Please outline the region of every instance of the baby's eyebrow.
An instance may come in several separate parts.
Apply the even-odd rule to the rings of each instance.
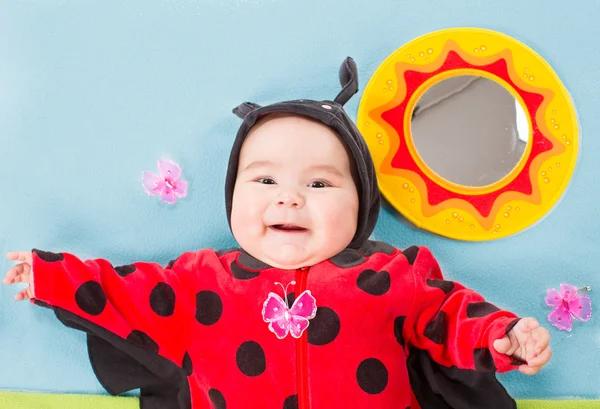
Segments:
[[[310,170],[314,170],[326,172],[330,173],[343,178],[344,176],[342,172],[336,167],[332,165],[326,164],[320,164],[318,165],[314,165],[309,167]]]
[[[247,165],[243,170],[244,171],[254,168],[261,167],[274,166],[274,163],[270,161],[264,160],[260,160],[258,161],[254,161]]]

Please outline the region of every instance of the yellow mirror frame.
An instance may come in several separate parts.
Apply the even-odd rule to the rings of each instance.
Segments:
[[[418,227],[449,238],[471,241],[491,240],[512,235],[529,227],[544,217],[565,192],[577,161],[579,142],[576,112],[568,92],[549,64],[530,48],[513,38],[498,32],[476,28],[453,28],[430,33],[411,41],[394,52],[379,66],[367,84],[360,103],[357,122],[373,156],[382,194],[399,212]],[[525,153],[514,169],[502,179],[491,185],[476,187],[458,185],[436,175],[419,156],[411,136],[411,116],[416,103],[429,87],[445,79],[460,75],[477,75],[493,80],[505,87],[525,109],[529,124],[529,137]]]

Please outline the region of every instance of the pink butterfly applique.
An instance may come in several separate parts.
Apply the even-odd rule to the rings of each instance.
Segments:
[[[299,338],[309,325],[309,320],[315,317],[317,309],[315,298],[311,294],[310,290],[306,290],[299,295],[295,300],[291,308],[288,307],[287,300],[285,301],[278,295],[272,292],[269,293],[267,298],[263,304],[262,315],[264,321],[269,323],[269,330],[275,334],[278,339],[284,339],[289,333],[295,338]],[[284,295],[287,294],[287,285],[284,289]],[[296,285],[294,281],[292,282],[288,284]],[[282,283],[274,283],[281,285],[283,289]]]
[[[548,315],[548,319],[552,325],[561,330],[572,331],[572,318],[585,322],[591,318],[592,310],[591,299],[586,295],[578,295],[580,291],[588,291],[589,287],[584,287],[584,289],[580,290],[574,286],[562,283],[560,287],[560,293],[556,290],[552,288],[547,291],[547,295],[545,301],[548,306],[555,307],[553,311]]]
[[[151,196],[159,195],[160,200],[170,204],[174,204],[177,197],[182,198],[186,196],[188,184],[186,180],[180,179],[182,171],[178,164],[172,161],[159,158],[158,163],[160,176],[146,170],[142,174],[142,183],[147,194]]]

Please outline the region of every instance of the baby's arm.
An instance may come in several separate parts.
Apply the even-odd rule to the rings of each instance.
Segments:
[[[106,260],[100,259],[83,261],[68,253],[51,253],[35,250],[31,252],[14,252],[6,255],[10,259],[24,262],[9,270],[4,280],[5,285],[20,282],[30,283],[30,286],[15,296],[17,300],[29,298],[35,303],[51,307],[64,322],[59,313],[65,311],[93,324],[84,329],[90,333],[89,328],[99,327],[145,349],[155,352],[180,365],[189,344],[191,327],[196,313],[193,283],[197,263],[203,252],[182,254],[168,269],[154,263],[135,263],[126,266],[114,267]]]
[[[500,352],[493,346],[495,341],[506,337],[520,321],[515,314],[500,309],[484,300],[482,296],[456,282],[443,280],[439,266],[427,248],[420,248],[412,267],[414,286],[414,299],[410,314],[406,318],[404,326],[405,335],[415,347],[426,350],[436,362],[448,367],[453,366],[463,369],[473,369],[484,372],[498,371],[500,373],[519,368],[523,363],[520,356],[511,356]],[[506,347],[502,352],[510,352]]]

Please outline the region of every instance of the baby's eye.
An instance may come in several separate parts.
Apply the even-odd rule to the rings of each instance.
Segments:
[[[257,182],[263,184],[267,184],[272,185],[270,184],[275,184],[275,181],[271,178],[260,178],[256,179]]]
[[[329,184],[323,181],[314,181],[309,184],[309,187],[316,188],[324,188],[330,186]]]

